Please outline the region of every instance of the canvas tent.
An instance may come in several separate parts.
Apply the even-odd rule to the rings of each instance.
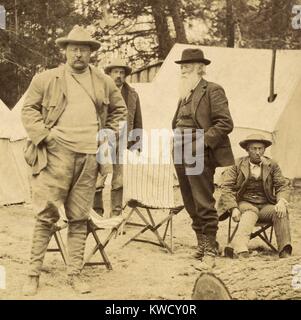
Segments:
[[[16,141],[17,140],[21,140],[25,138],[27,138],[27,134],[21,120],[21,110],[23,106],[24,100],[27,92],[26,91],[14,107],[11,112],[12,114],[13,128],[12,137],[11,139]]]
[[[267,150],[267,155],[271,155],[280,165],[285,176],[289,178],[301,177],[301,168],[299,164],[301,157],[301,50],[278,50],[276,56],[275,79],[275,87],[276,99],[272,103],[268,102],[270,86],[270,75],[272,55],[272,51],[264,49],[252,49],[209,47],[200,47],[204,52],[206,57],[213,62],[207,67],[205,79],[215,82],[223,86],[229,101],[229,105],[235,127],[230,136],[234,153],[236,157],[244,155],[245,151],[238,146],[238,142],[251,133],[261,133],[273,140],[273,146]],[[176,44],[170,52],[153,81],[148,84],[133,84],[140,96],[144,123],[146,128],[171,128],[171,121],[177,105],[178,97],[177,91],[180,77],[180,67],[173,62],[180,59],[183,49],[199,46]]]
[[[21,118],[17,117],[13,112],[9,110],[5,104],[0,99],[0,205],[6,205],[27,202],[30,198],[29,174],[28,167],[24,159],[23,153],[23,149],[26,137],[24,129],[21,122]]]

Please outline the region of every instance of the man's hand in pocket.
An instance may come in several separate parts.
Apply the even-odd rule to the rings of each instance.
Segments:
[[[239,222],[241,217],[241,213],[239,209],[238,208],[234,208],[232,211],[232,217],[233,221],[238,222]]]

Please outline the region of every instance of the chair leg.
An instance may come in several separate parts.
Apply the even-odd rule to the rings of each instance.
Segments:
[[[169,215],[152,228],[150,229],[156,234],[157,238],[159,236],[158,240],[159,240],[160,244],[162,242],[161,246],[165,247],[170,253],[173,253],[173,216],[175,215],[171,210],[169,214]],[[162,238],[157,230],[161,227],[165,222],[166,224],[165,231],[163,236]],[[169,225],[170,227],[170,248],[167,244],[165,240],[166,238],[167,232]],[[160,239],[161,237],[161,242],[160,241],[159,237]]]
[[[170,228],[170,247],[172,254],[173,252],[173,217],[174,215],[171,210],[169,213],[169,216],[167,217],[167,221],[163,236],[163,239],[164,243],[167,235],[168,228]],[[158,223],[162,225],[164,222],[161,221],[162,222]],[[162,220],[164,221],[166,219]]]
[[[272,224],[270,234],[269,241],[272,242],[273,233],[274,227]]]
[[[167,221],[172,218],[169,216],[164,219],[159,223],[156,225],[154,220],[151,215],[150,211],[147,207],[146,209],[150,222],[143,216],[137,208],[133,208],[133,209],[141,219],[144,223],[144,227],[137,233],[132,237],[125,243],[124,243],[122,247],[124,247],[130,243],[131,241],[146,242],[154,244],[167,249],[170,253],[172,253],[172,249],[168,246],[157,230],[159,228]],[[146,240],[138,239],[139,236],[147,231],[148,230],[149,230],[153,232],[156,236],[159,242],[160,243],[156,243],[151,241]]]
[[[57,247],[55,248],[47,248],[47,252],[60,252],[60,253],[65,264],[68,265],[68,254],[65,246],[60,232],[61,230],[67,227],[67,222],[66,224],[61,226],[55,225],[52,235],[54,237]]]
[[[68,256],[64,243],[63,243],[61,235],[59,230],[54,233],[54,237],[58,247],[58,252],[59,250],[61,254],[64,262],[67,266],[68,262]]]
[[[163,237],[164,242],[167,235],[168,228],[170,224],[170,221],[172,220],[168,220],[166,224],[166,225],[163,236]]]
[[[231,240],[231,215],[229,218],[228,231],[227,244],[230,244]]]
[[[239,225],[239,224],[238,222],[235,226],[234,230],[233,231],[231,235],[231,229],[229,229],[230,231],[229,233],[230,235],[228,244],[230,244],[232,241],[238,229]],[[231,216],[229,219],[231,220]],[[231,222],[230,225],[231,227]]]
[[[161,224],[156,226],[155,222],[151,215],[150,211],[147,207],[147,212],[151,222],[153,228],[151,229],[155,235],[156,235],[158,240],[162,247],[166,248],[170,253],[172,253],[170,248],[162,238],[159,233],[157,229],[162,225],[162,221]]]
[[[259,237],[270,247],[273,251],[278,252],[278,250],[270,243],[268,239],[265,238],[262,234],[258,234]]]
[[[259,236],[261,240],[265,242],[273,251],[278,252],[278,250],[272,245],[271,240],[272,242],[273,229],[273,225],[268,224],[262,227],[258,230],[257,231],[252,233],[250,239],[252,239],[258,236]],[[266,232],[270,227],[271,228],[271,232],[269,237]]]
[[[133,207],[127,216],[124,220],[124,225],[125,227],[131,217],[135,211],[135,207],[134,209]]]
[[[144,233],[146,231],[150,229],[150,227],[151,226],[147,225],[132,237],[125,243],[121,246],[124,247],[130,243],[132,241],[137,241],[137,237]]]
[[[170,231],[171,245],[171,251],[173,254],[173,217],[171,217],[170,222]]]
[[[93,228],[91,228],[90,232],[91,232],[96,243],[95,247],[93,249],[86,259],[85,264],[86,265],[90,265],[105,264],[105,265],[109,271],[113,269],[109,259],[105,251],[105,247],[109,241],[107,238],[105,245],[102,244],[99,238],[95,229]],[[101,255],[104,262],[103,263],[95,262],[90,262],[90,261],[93,256],[97,251],[99,251]],[[112,232],[111,232],[109,237],[111,238],[113,235],[115,231],[115,230]]]

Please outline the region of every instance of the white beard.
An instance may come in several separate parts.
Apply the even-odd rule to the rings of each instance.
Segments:
[[[189,93],[193,90],[195,86],[200,79],[200,76],[194,71],[189,74],[182,75],[181,78],[179,86],[179,93],[180,97],[182,100],[186,97],[187,97]]]

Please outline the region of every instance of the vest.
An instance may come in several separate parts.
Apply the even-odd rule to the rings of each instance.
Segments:
[[[179,128],[196,128],[196,125],[193,119],[192,118],[192,114],[191,110],[192,104],[192,99],[193,93],[188,99],[188,101],[185,100],[187,99],[182,100],[180,106],[177,116],[176,123],[176,127]]]
[[[241,200],[253,203],[260,204],[268,203],[268,200],[265,194],[263,186],[263,182],[262,175],[257,179],[255,177],[251,176],[250,177],[246,183],[245,190],[242,196]]]

